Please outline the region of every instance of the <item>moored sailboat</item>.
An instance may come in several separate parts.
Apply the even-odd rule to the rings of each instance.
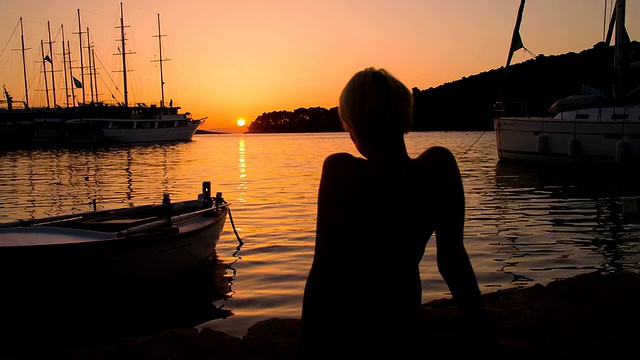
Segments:
[[[633,81],[632,71],[639,71],[640,64],[637,50],[639,43],[630,41],[625,25],[626,0],[617,0],[611,20],[607,40],[607,47],[615,30],[614,57],[611,61],[611,70],[615,72],[615,80],[611,88],[560,99],[550,106],[548,116],[529,116],[526,112],[526,105],[514,107],[500,99],[496,106],[496,115],[494,125],[499,160],[508,160],[543,163],[616,164],[640,164],[640,84]],[[505,72],[509,64],[513,52],[524,47],[519,32],[525,0],[521,0],[519,12],[514,31]]]

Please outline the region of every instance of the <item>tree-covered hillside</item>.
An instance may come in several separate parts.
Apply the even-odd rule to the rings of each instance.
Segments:
[[[546,115],[549,108],[556,100],[581,93],[584,89],[599,90],[605,95],[612,96],[614,75],[613,47],[599,42],[593,48],[577,53],[549,56],[539,55],[534,59],[510,66],[505,71],[505,67],[484,72],[432,88],[421,90],[417,88],[412,89],[414,100],[414,120],[413,131],[463,131],[492,130],[493,107],[497,101],[508,102],[522,102],[526,105],[529,115]],[[300,108],[293,111],[276,111],[260,115],[249,126],[249,132],[323,132],[342,131],[336,108],[327,109],[317,108]],[[627,75],[628,89],[636,89],[640,84],[640,71],[635,70]],[[640,43],[634,41],[627,56],[637,61],[640,56]]]

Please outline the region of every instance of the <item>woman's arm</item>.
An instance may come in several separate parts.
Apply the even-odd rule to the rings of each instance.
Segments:
[[[440,180],[434,182],[438,188],[433,192],[438,195],[437,208],[434,212],[437,216],[435,227],[437,250],[437,263],[439,271],[451,291],[452,296],[474,336],[485,346],[491,346],[495,341],[494,332],[487,320],[481,294],[471,262],[464,246],[465,195],[461,175],[456,161],[452,153],[447,148],[435,147],[427,151],[432,166],[433,176]]]

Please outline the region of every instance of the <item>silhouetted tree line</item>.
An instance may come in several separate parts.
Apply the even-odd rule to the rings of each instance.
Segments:
[[[338,114],[337,107],[329,109],[318,107],[310,108],[298,108],[292,112],[288,111],[276,111],[262,114],[255,119],[248,127],[248,132],[331,132],[342,131]]]
[[[613,81],[615,76],[613,64],[614,48],[604,43],[598,43],[593,48],[577,53],[570,53],[552,56],[539,55],[535,58],[521,63],[488,71],[424,90],[414,87],[412,91],[414,98],[414,114],[413,131],[480,131],[493,129],[494,104],[498,101],[525,103],[528,114],[532,116],[543,116],[548,114],[548,109],[556,100],[581,93],[584,88],[597,89],[607,96],[611,96],[613,91]],[[249,125],[248,132],[335,132],[342,131],[336,106],[330,109],[315,107],[313,108],[300,108],[293,111],[276,111],[260,115]],[[637,61],[640,56],[640,43],[633,41],[628,55]],[[630,90],[640,85],[637,70],[634,74],[628,74],[627,81]]]

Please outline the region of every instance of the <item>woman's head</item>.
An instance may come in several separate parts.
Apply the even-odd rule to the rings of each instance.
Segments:
[[[384,69],[378,69],[370,67],[356,73],[346,85],[340,96],[339,103],[339,113],[343,128],[348,131],[360,141],[370,139],[385,138],[392,134],[405,134],[409,132],[412,126],[413,108],[413,98],[411,93],[405,85]]]

